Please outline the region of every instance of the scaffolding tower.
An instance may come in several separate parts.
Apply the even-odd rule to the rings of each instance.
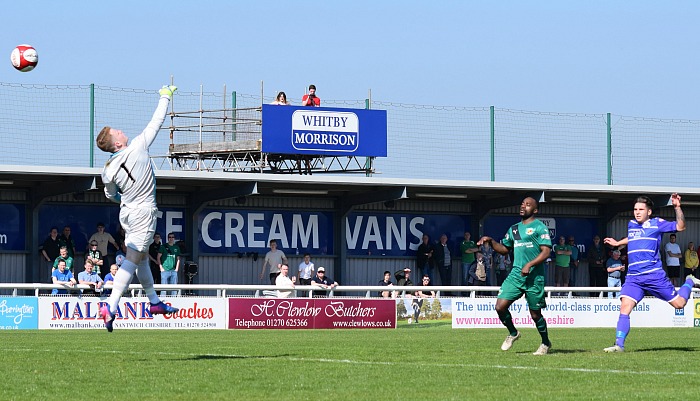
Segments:
[[[225,102],[222,109],[205,109],[201,107],[203,93],[200,92],[200,109],[196,111],[171,111],[170,139],[169,152],[159,167],[174,170],[190,170],[293,174],[332,173],[362,173],[369,175],[375,173],[373,157],[264,153],[262,149],[262,97],[260,107],[234,108],[227,108]]]

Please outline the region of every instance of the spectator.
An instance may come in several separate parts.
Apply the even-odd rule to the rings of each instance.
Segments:
[[[302,106],[320,107],[321,103],[320,99],[316,95],[316,88],[313,84],[309,86],[309,92],[302,97]]]
[[[271,284],[275,286],[276,278],[280,273],[278,266],[282,264],[287,264],[287,260],[286,256],[283,251],[277,249],[277,241],[273,239],[269,241],[269,245],[270,249],[267,253],[264,260],[261,272],[260,271],[259,279],[262,280],[266,269],[269,264],[270,270],[269,279]]]
[[[568,241],[569,246],[570,246],[572,251],[569,268],[570,269],[569,286],[572,287],[576,286],[576,278],[578,269],[579,261],[579,252],[578,248],[575,243],[575,239],[573,236],[569,236]]]
[[[494,250],[490,243],[486,242],[481,245],[479,249],[483,254],[486,270],[486,285],[490,285],[490,278],[493,265],[494,255]]]
[[[311,285],[326,290],[331,290],[339,284],[333,280],[325,275],[325,268],[321,265],[317,270],[317,274],[312,280]]]
[[[389,271],[385,271],[383,280],[380,280],[378,285],[381,286],[393,286],[393,284],[391,280],[391,274]],[[383,291],[379,294],[384,298],[395,298],[395,292],[393,291]]]
[[[58,267],[58,262],[61,260],[65,261],[66,265],[66,270],[72,271],[73,259],[72,257],[68,256],[68,251],[66,246],[60,248],[59,252],[59,256],[55,259],[52,272]]]
[[[680,258],[683,256],[680,247],[676,242],[676,234],[670,234],[670,242],[665,245],[665,249],[667,270],[668,276],[672,283],[676,287],[680,285]]]
[[[105,276],[104,281],[104,285],[113,285],[114,283],[114,278],[116,275],[119,268],[117,264],[112,264],[110,267],[110,272]],[[112,290],[110,289],[104,289],[103,294],[104,296],[108,296],[111,294]]]
[[[481,251],[477,251],[475,261],[471,263],[468,272],[468,284],[471,286],[488,286],[487,273],[488,268],[486,259]],[[480,291],[476,295],[483,295]]]
[[[62,284],[67,285],[70,287],[75,287],[76,282],[71,271],[66,269],[66,263],[64,259],[60,259],[57,265],[57,269],[52,272],[52,280],[53,284]],[[52,289],[52,295],[64,294],[68,293],[66,289]]]
[[[589,287],[607,287],[607,274],[605,266],[605,251],[601,243],[599,235],[595,235],[593,239],[593,244],[588,250],[587,255],[588,253],[589,277]],[[589,296],[593,297],[597,296],[596,292],[591,292]]]
[[[314,263],[310,261],[310,253],[305,253],[303,257],[303,261],[299,264],[298,269],[299,285],[311,285],[311,279],[314,273],[315,269]]]
[[[281,273],[277,276],[275,285],[279,287],[290,288],[294,289],[296,281],[296,277],[291,278],[288,276],[289,272],[289,267],[285,264],[278,265]],[[282,298],[286,298],[292,295],[293,290],[288,290],[284,291],[282,290],[278,290],[278,297]]]
[[[555,286],[560,287],[568,287],[570,278],[570,265],[572,252],[571,247],[566,243],[566,239],[563,235],[558,238],[558,244],[553,247],[553,249],[555,256]]]
[[[60,253],[60,242],[58,238],[58,230],[56,227],[52,227],[48,236],[40,247],[40,251],[44,259],[47,264],[49,269],[53,272],[54,268],[54,264],[55,260],[59,257]]]
[[[414,286],[410,278],[411,269],[408,266],[403,269],[397,271],[393,274],[397,281],[397,286]],[[409,291],[408,293],[404,293],[406,297],[410,297],[411,295]]]
[[[153,242],[149,246],[149,266],[154,280],[154,284],[161,284],[160,264],[158,261],[158,255],[162,246],[162,242],[160,233],[154,233]]]
[[[502,285],[508,275],[509,275],[512,268],[512,261],[510,257],[510,253],[503,255],[496,252],[494,261],[495,269],[495,274],[498,286]]]
[[[607,260],[606,265],[608,276],[607,282],[609,287],[621,287],[621,276],[625,269],[624,265],[620,259],[621,252],[616,249],[612,251],[612,256]],[[614,292],[608,292],[608,298],[614,298]]]
[[[161,273],[161,284],[177,284],[177,278],[179,270],[180,260],[179,261],[180,249],[177,244],[175,244],[175,233],[169,233],[167,237],[167,242],[161,248],[158,255],[158,259]],[[170,295],[174,296],[177,294],[177,291],[173,290]],[[161,291],[161,297],[165,297],[166,291]],[[162,258],[164,254],[166,258]]]
[[[424,288],[419,290],[414,294],[418,297],[421,298],[431,298],[435,297],[435,291],[432,290],[428,288]],[[429,287],[431,282],[431,280],[429,276],[425,275],[423,275],[420,286],[423,287]]]
[[[87,253],[85,257],[86,261],[90,260],[93,264],[95,272],[99,275],[101,274],[101,266],[103,266],[103,261],[101,252],[97,248],[98,245],[96,241],[91,241],[89,244],[89,248]]]
[[[426,274],[432,278],[433,251],[433,247],[427,234],[422,234],[422,241],[418,248],[416,252],[416,267],[420,275]]]
[[[287,100],[285,92],[282,91],[277,94],[275,101],[274,101],[270,104],[275,105],[289,105],[289,103]]]
[[[98,247],[97,248],[100,252],[102,256],[103,260],[103,265],[109,265],[108,252],[108,245],[112,244],[117,251],[119,249],[118,245],[116,241],[112,236],[112,235],[105,231],[105,227],[104,223],[100,222],[96,225],[97,232],[92,235],[89,240],[89,244],[94,241],[98,243]]]
[[[441,280],[441,285],[450,287],[451,283],[452,268],[451,270],[452,261],[452,257],[446,234],[442,234],[439,242],[434,248],[434,258]]]
[[[101,291],[103,283],[103,279],[94,271],[94,263],[90,260],[86,260],[84,266],[84,271],[78,274],[78,284],[89,285],[91,288],[91,290],[87,290],[84,294],[96,294]]]
[[[698,277],[696,273],[700,262],[695,246],[693,242],[689,242],[688,247],[684,255],[684,270],[683,277],[687,277],[688,275],[692,275]]]
[[[127,251],[127,247],[125,243],[123,242],[117,242],[117,249],[118,249],[115,256],[115,263],[121,268],[122,264],[126,258]]]
[[[468,271],[471,264],[475,259],[475,254],[479,249],[474,241],[471,240],[471,232],[464,232],[464,240],[460,243],[461,266],[461,277],[462,285],[467,285],[468,281]]]
[[[64,246],[67,248],[69,257],[74,258],[76,250],[75,243],[71,234],[71,230],[70,226],[66,225],[63,230],[63,233],[59,236],[59,240],[60,246]]]

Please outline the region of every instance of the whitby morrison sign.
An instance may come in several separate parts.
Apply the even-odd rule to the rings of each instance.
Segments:
[[[387,157],[387,118],[385,110],[350,109],[263,105],[262,114],[262,151],[268,153],[321,155],[328,156],[352,156]]]

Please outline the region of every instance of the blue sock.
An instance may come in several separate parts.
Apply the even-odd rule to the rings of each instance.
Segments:
[[[684,284],[680,287],[678,291],[678,295],[686,300],[688,300],[689,297],[694,285],[694,283],[692,279],[687,279]]]
[[[629,315],[626,315],[621,313],[618,320],[617,324],[616,335],[616,340],[615,344],[623,348],[624,348],[624,343],[627,336],[630,330],[630,319]]]

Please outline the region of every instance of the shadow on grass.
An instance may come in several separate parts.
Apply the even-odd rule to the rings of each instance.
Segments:
[[[253,355],[223,355],[205,354],[200,355],[194,355],[190,357],[186,358],[181,358],[178,360],[219,360],[242,359],[265,359],[284,358],[288,358],[292,356],[291,354],[271,355],[261,355],[257,356]]]
[[[549,355],[558,354],[572,354],[587,353],[591,353],[591,350],[577,349],[560,349],[552,348],[548,353]],[[520,351],[516,352],[516,354],[521,355],[531,355],[534,350],[530,351]]]
[[[700,347],[675,347],[667,346],[665,347],[661,347],[647,348],[634,350],[631,352],[647,352],[664,351],[668,351],[691,352],[696,352],[700,351]]]

